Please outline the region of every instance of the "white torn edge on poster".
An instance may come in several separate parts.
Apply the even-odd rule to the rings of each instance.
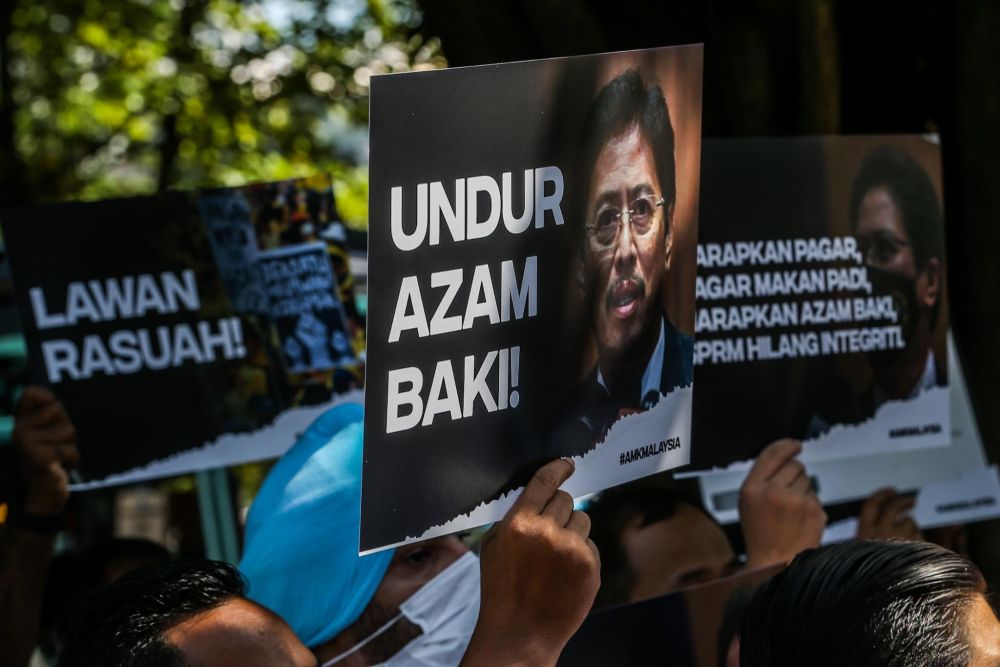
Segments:
[[[174,476],[221,467],[277,458],[284,454],[316,418],[337,405],[352,403],[363,403],[364,394],[361,389],[338,395],[326,403],[312,406],[291,408],[279,414],[271,424],[251,432],[223,434],[213,441],[202,446],[186,450],[132,469],[97,480],[71,484],[70,491],[83,491]]]
[[[950,391],[948,386],[928,388],[913,399],[887,402],[878,407],[874,416],[858,424],[837,424],[817,437],[803,441],[803,450],[798,459],[806,464],[854,457],[948,446],[951,440],[950,421]],[[719,473],[748,471],[754,463],[753,459],[733,462],[727,466],[675,473],[675,478],[682,479]]]
[[[690,461],[691,443],[691,410],[693,398],[693,384],[660,396],[660,400],[649,410],[624,416],[611,425],[603,441],[584,455],[569,458],[576,464],[574,473],[561,488],[576,499],[613,486],[685,465]],[[402,545],[446,535],[499,521],[508,511],[524,487],[510,491],[446,522],[429,528],[418,537],[409,537],[397,543],[362,551],[361,556]],[[645,447],[653,446],[675,437],[680,438],[680,447],[646,456],[640,451],[637,457],[628,456]]]
[[[954,478],[930,482],[920,487],[916,497],[916,502],[909,514],[920,529],[932,529],[947,525],[971,523],[1000,517],[1000,474],[996,465],[987,467],[972,469]],[[852,539],[857,536],[858,517],[849,517],[826,526],[821,543],[826,544]]]

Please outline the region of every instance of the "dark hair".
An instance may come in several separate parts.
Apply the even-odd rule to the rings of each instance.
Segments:
[[[986,589],[980,570],[967,560],[939,546],[922,542],[876,541],[850,541],[806,551],[798,555],[788,567],[760,587],[747,608],[741,628],[741,667],[829,666],[874,667],[903,667],[910,664],[938,667],[963,667],[968,664],[970,649],[962,625],[969,604]]]
[[[886,187],[900,212],[913,252],[917,271],[922,271],[928,260],[933,257],[944,260],[944,243],[943,218],[939,201],[930,177],[910,156],[900,149],[890,146],[883,146],[874,150],[866,156],[853,184],[850,213],[852,224],[856,225],[862,200],[871,189],[881,186]]]
[[[580,137],[575,165],[575,213],[582,222],[586,217],[586,203],[591,175],[599,154],[607,142],[633,124],[637,124],[643,136],[652,149],[663,198],[668,206],[674,203],[676,198],[674,149],[675,143],[668,107],[661,88],[657,85],[648,87],[636,69],[630,69],[618,76],[603,87],[588,110]]]
[[[595,601],[595,608],[603,607],[627,602],[635,576],[629,564],[627,555],[621,541],[622,531],[639,516],[639,527],[644,527],[659,521],[671,519],[686,502],[671,490],[638,483],[632,483],[606,490],[585,509],[591,520],[590,538],[597,547],[601,557],[601,585]]]
[[[238,570],[229,563],[200,559],[176,561],[142,568],[129,573],[97,595],[79,619],[65,644],[58,664],[62,667],[101,667],[113,665],[123,667],[182,667],[188,664],[183,655],[164,638],[164,634],[179,623],[195,615],[215,608],[231,599],[244,596],[246,584]]]

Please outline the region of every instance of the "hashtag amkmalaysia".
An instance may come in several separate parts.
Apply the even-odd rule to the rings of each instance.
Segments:
[[[620,466],[639,460],[662,454],[666,452],[675,450],[681,446],[680,437],[674,437],[662,441],[627,451],[620,454],[619,461]]]

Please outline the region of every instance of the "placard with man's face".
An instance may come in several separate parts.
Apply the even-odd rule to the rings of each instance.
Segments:
[[[700,144],[701,47],[694,46],[373,78],[371,108],[370,265],[362,551],[441,534],[499,519],[529,475],[543,462],[559,456],[575,458],[578,470],[566,488],[579,495],[686,463],[690,455],[688,425],[692,391],[693,303]]]

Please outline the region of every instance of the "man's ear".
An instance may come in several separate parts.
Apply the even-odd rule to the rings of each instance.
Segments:
[[[665,212],[665,254],[664,258],[666,271],[670,269],[670,264],[673,236],[674,238],[673,229],[674,207],[674,203],[670,203]]]
[[[931,257],[927,261],[922,272],[917,281],[917,295],[921,306],[931,310],[939,300],[942,284],[942,269],[940,260],[935,257]]]

